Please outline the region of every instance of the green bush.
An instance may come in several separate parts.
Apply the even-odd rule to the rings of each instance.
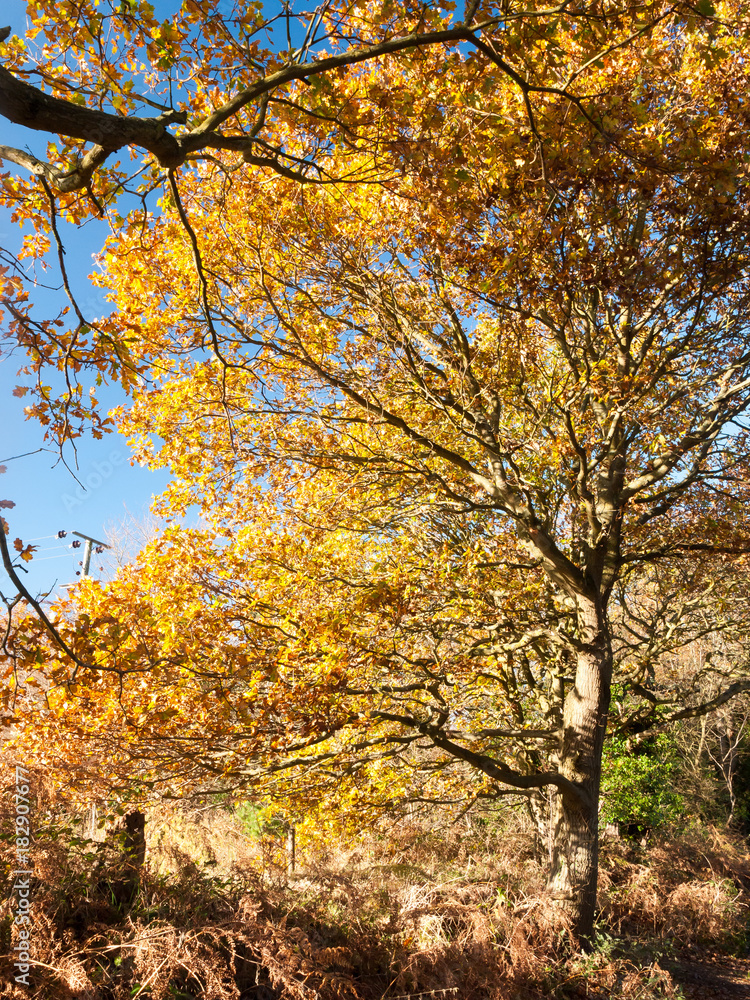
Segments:
[[[660,734],[634,747],[628,740],[612,738],[605,745],[603,757],[600,821],[604,824],[615,823],[640,830],[653,829],[669,825],[684,814],[684,800],[675,788],[680,768],[680,762],[676,747],[668,734]]]
[[[273,836],[280,837],[286,834],[289,828],[288,821],[273,807],[258,805],[248,801],[242,801],[234,808],[234,814],[244,832],[255,839],[264,836]]]

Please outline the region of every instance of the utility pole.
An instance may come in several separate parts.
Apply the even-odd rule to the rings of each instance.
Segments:
[[[85,544],[84,555],[82,563],[82,576],[87,576],[89,572],[90,563],[93,546],[96,546],[96,551],[101,553],[102,549],[109,548],[110,546],[87,535],[75,531],[71,533],[85,540]]]

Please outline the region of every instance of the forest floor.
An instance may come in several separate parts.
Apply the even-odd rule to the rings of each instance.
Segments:
[[[731,957],[720,954],[699,959],[686,956],[675,962],[665,962],[665,968],[670,974],[674,982],[680,986],[687,1000],[735,1000],[750,999],[750,958]]]
[[[29,989],[12,985],[10,904],[0,903],[0,985],[1,1000],[167,1000],[426,1000],[535,1000],[543,996],[566,1000],[727,1000],[750,997],[749,919],[750,909],[750,854],[745,839],[706,826],[641,846],[618,840],[604,842],[601,860],[598,936],[590,954],[571,954],[564,920],[545,892],[545,861],[535,853],[533,835],[519,821],[452,826],[406,824],[314,845],[299,837],[294,871],[284,835],[222,810],[189,814],[173,811],[148,813],[146,862],[131,894],[112,844],[87,842],[70,829],[38,843],[35,857],[33,986]]]

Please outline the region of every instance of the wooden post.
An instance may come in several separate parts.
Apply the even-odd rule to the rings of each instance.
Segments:
[[[289,860],[289,871],[293,873],[295,871],[296,857],[296,833],[295,826],[291,823],[287,835],[287,849]]]
[[[119,818],[108,830],[108,837],[119,853],[116,878],[109,884],[117,902],[126,902],[132,900],[139,885],[141,869],[144,863],[146,850],[145,831],[145,814],[138,809],[130,811]]]

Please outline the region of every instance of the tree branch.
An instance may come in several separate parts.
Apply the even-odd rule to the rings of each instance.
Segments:
[[[572,796],[585,806],[589,806],[589,797],[583,788],[556,772],[541,772],[531,775],[525,775],[490,757],[475,752],[452,741],[438,727],[407,716],[403,716],[381,711],[374,711],[373,716],[382,720],[395,722],[418,731],[429,738],[438,747],[451,755],[468,763],[492,779],[519,789],[525,790],[553,785],[560,789],[565,795]]]
[[[17,78],[0,65],[0,114],[16,124],[39,131],[75,138],[94,143],[102,149],[102,159],[110,153],[127,145],[141,146],[154,154],[164,167],[176,166],[183,162],[185,154],[176,138],[167,131],[166,125],[173,121],[187,122],[187,113],[173,112],[149,120],[133,116],[125,117],[82,106],[51,95]]]

